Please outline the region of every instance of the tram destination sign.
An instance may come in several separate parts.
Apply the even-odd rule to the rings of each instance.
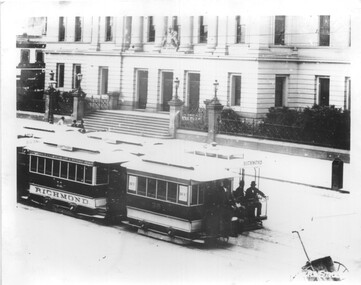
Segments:
[[[105,206],[106,202],[105,198],[96,199],[82,196],[71,193],[60,191],[54,189],[42,187],[37,185],[30,185],[30,187],[29,191],[31,194],[38,195],[51,198],[51,199],[63,201],[65,202],[77,204],[77,205],[86,207],[94,209],[97,207],[101,206]]]
[[[262,160],[247,160],[249,161],[244,161],[244,166],[258,166],[262,165]]]

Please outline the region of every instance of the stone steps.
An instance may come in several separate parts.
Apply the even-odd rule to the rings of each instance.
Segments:
[[[101,131],[108,130],[112,132],[159,138],[170,138],[169,131],[169,114],[164,114],[127,111],[99,110],[84,117],[84,125],[87,131]]]

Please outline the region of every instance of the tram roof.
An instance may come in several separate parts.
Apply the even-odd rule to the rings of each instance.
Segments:
[[[109,164],[126,162],[136,158],[136,156],[119,148],[111,147],[103,142],[99,143],[99,142],[90,140],[80,136],[72,137],[73,141],[69,141],[70,137],[65,136],[60,141],[54,137],[46,139],[41,142],[31,144],[26,147],[27,150],[38,153],[40,155],[62,158],[64,158],[76,161],[93,162],[105,163]]]
[[[203,158],[200,159],[196,158],[192,155],[182,153],[181,155],[167,156],[168,155],[161,156],[147,155],[138,160],[130,161],[123,165],[131,172],[133,171],[137,173],[144,173],[144,175],[153,175],[159,177],[166,177],[185,181],[204,182],[225,179],[234,177],[236,175],[218,164],[217,161]]]

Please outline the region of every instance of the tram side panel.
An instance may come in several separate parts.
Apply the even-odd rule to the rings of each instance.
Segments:
[[[54,206],[73,211],[74,213],[101,218],[109,217],[109,213],[113,216],[124,214],[125,209],[124,202],[121,202],[124,195],[122,185],[118,183],[125,170],[118,166],[111,166],[99,163],[71,160],[73,159],[62,157],[46,157],[35,153],[31,153],[29,167],[29,198],[35,203],[46,206]]]
[[[230,216],[225,215],[226,212],[219,198],[219,193],[216,189],[216,182],[211,182],[192,185],[169,180],[143,176],[139,174],[128,173],[127,196],[127,216],[130,223],[144,231],[153,231],[189,240],[204,239],[222,236],[228,236],[231,220]]]

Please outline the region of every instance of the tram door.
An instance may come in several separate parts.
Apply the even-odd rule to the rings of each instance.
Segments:
[[[162,99],[163,97],[162,104],[162,111],[169,111],[170,109],[168,103],[172,98],[173,94],[173,72],[162,72]]]
[[[108,207],[109,211],[113,216],[122,215],[126,216],[126,171],[124,168],[117,166],[110,166],[109,171],[108,199]]]
[[[192,110],[196,111],[199,107],[199,102],[200,82],[200,74],[196,73],[190,73],[188,74],[189,92],[189,108]]]
[[[144,70],[138,70],[137,75],[138,83],[137,81],[138,95],[138,108],[141,109],[145,109],[146,107],[147,102],[148,86],[148,71]]]

